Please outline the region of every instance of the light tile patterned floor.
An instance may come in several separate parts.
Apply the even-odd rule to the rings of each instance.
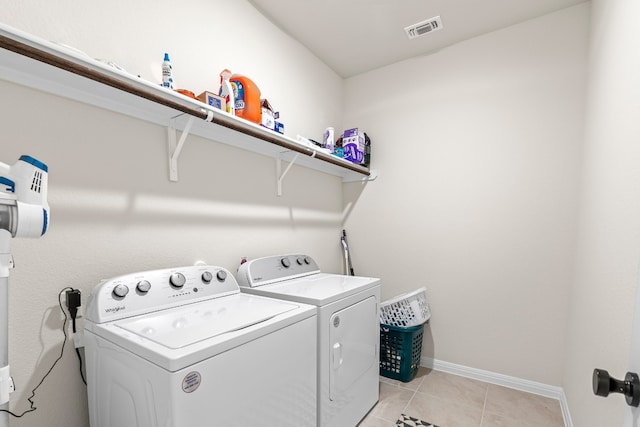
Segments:
[[[420,368],[416,377],[409,384],[381,377],[379,401],[358,427],[393,427],[402,413],[435,424],[439,427],[565,427],[559,401],[552,399],[467,378],[424,368]]]

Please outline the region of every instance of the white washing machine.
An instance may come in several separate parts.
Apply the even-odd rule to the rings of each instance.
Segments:
[[[318,313],[318,427],[355,427],[376,403],[379,397],[379,317],[380,279],[373,278],[322,273],[314,260],[307,255],[285,255],[261,258],[248,261],[239,267],[237,278],[243,292],[294,302],[315,305]]]
[[[284,426],[316,426],[317,418],[316,334],[317,320],[315,306],[277,300],[241,293],[234,277],[225,268],[210,266],[190,266],[130,274],[104,281],[97,285],[89,298],[85,319],[85,346],[90,422],[91,427]]]

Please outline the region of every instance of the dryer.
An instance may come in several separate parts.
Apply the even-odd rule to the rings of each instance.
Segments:
[[[316,306],[318,315],[318,354],[317,358],[318,366],[318,427],[355,427],[378,401],[379,395],[379,320],[380,280],[375,278],[322,273],[314,260],[308,255],[280,255],[254,259],[244,263],[239,267],[237,278],[242,291],[250,294],[270,297],[285,301],[308,304]]]
[[[190,266],[128,274],[104,281],[97,285],[89,297],[85,319],[85,347],[90,423],[91,427],[271,426],[315,427],[317,422],[316,329],[316,308],[302,303],[278,300],[241,293],[234,277],[224,268],[212,266]]]

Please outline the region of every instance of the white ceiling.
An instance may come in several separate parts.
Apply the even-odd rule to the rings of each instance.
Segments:
[[[461,41],[580,3],[586,0],[249,0],[257,9],[284,31],[299,41],[342,77],[349,77],[402,60],[426,54]],[[443,29],[412,40],[408,39],[404,31],[405,27],[440,15]]]

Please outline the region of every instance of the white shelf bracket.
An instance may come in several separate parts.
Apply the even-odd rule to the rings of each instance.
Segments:
[[[343,178],[343,182],[347,183],[354,182],[358,182],[365,183],[369,182],[374,181],[378,178],[378,174],[379,175],[377,170],[370,170],[370,175],[368,176],[362,177],[356,176],[358,177],[347,177]]]
[[[179,140],[177,140],[177,132],[175,124],[175,118],[173,118],[167,128],[168,133],[169,163],[169,180],[173,182],[178,182],[178,165],[177,165],[180,154],[195,119],[195,116],[189,116],[186,126],[182,132]]]
[[[297,153],[289,163],[284,171],[282,171],[282,158],[276,158],[277,180],[277,196],[282,196],[282,183],[284,178],[299,157],[301,153]]]

